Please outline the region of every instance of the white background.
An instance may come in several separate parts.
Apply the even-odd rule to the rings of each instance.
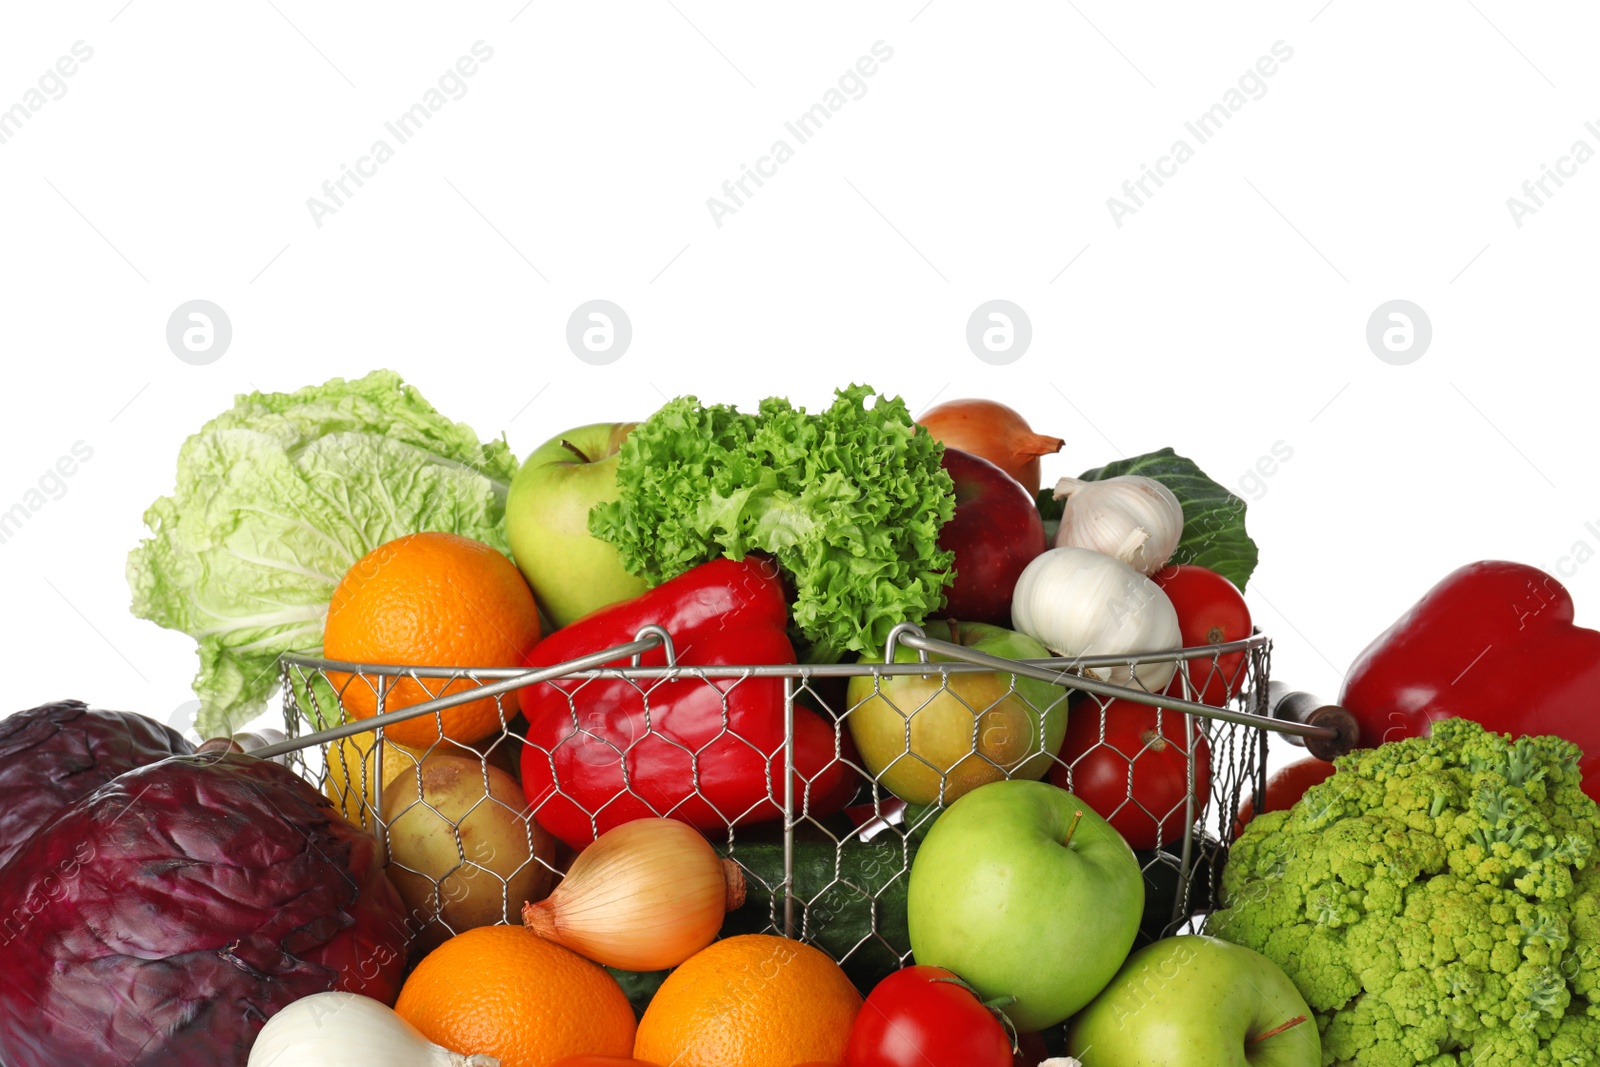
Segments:
[[[1600,162],[1583,167],[1518,228],[1506,201],[1558,160],[1600,115],[1594,12],[1576,4],[1308,2],[1234,5],[978,4],[949,0],[749,7],[690,0],[595,4],[518,0],[465,7],[98,0],[93,4],[7,6],[0,36],[0,109],[15,103],[79,40],[94,54],[0,151],[5,416],[0,422],[0,511],[17,502],[79,440],[94,455],[0,552],[7,711],[70,695],[163,718],[187,700],[193,642],[130,616],[123,566],[150,501],[171,490],[178,445],[243,390],[286,390],[383,366],[399,370],[445,413],[526,452],[579,423],[641,419],[672,394],[748,405],[773,392],[816,407],[852,379],[902,394],[918,413],[936,397],[995,397],[1068,442],[1047,479],[1169,444],[1233,487],[1280,441],[1293,456],[1246,496],[1263,561],[1247,593],[1258,622],[1275,636],[1274,675],[1332,698],[1353,655],[1431,584],[1460,563],[1499,556],[1553,568],[1582,540],[1600,549],[1593,463],[1594,260]],[[314,223],[306,201],[355,160],[481,39],[494,57],[336,213]],[[1033,346],[1010,366],[986,365],[965,346],[965,322],[978,303],[999,296],[1027,309]],[[231,349],[207,367],[180,362],[163,336],[172,309],[195,297],[221,304],[234,325]],[[563,341],[571,310],[600,296],[632,316],[633,346],[610,366],[581,363]],[[1364,340],[1372,310],[1396,297],[1417,302],[1433,321],[1432,347],[1405,367],[1379,361]],[[806,145],[783,130],[881,40],[894,54]],[[1185,130],[1281,40],[1294,54],[1203,146]],[[1106,202],[1181,137],[1196,155],[1118,228]],[[718,228],[705,203],[783,137],[795,156]],[[1600,624],[1600,565],[1569,574],[1581,622]]]

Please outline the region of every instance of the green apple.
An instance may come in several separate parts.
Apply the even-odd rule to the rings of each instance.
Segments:
[[[1252,950],[1211,937],[1186,935],[1158,941],[1133,954],[1103,991],[1072,1021],[1067,1050],[1087,1067],[1120,1067],[1127,1064],[1163,1067],[1322,1067],[1318,1027],[1295,985],[1276,964]]]
[[[976,787],[1008,777],[1039,779],[1046,774],[1062,744],[1067,726],[1066,689],[1035,679],[997,672],[938,674],[852,677],[848,689],[850,731],[867,767],[885,789],[911,804],[950,803]],[[923,626],[927,636],[1007,659],[1049,659],[1052,653],[1032,637],[989,624],[934,621]],[[919,653],[902,645],[896,651],[896,662],[916,662]],[[863,655],[862,663],[881,662],[881,656]],[[933,662],[948,662],[947,657],[932,655]]]
[[[618,449],[637,423],[581,426],[551,439],[530,454],[511,482],[506,507],[507,534],[513,557],[534,592],[537,603],[555,627],[563,626],[598,608],[643,594],[648,588],[646,581],[627,572],[615,548],[588,533],[588,514],[594,505],[617,498]]]
[[[1079,799],[1050,783],[1017,779],[982,785],[954,803],[937,818],[913,860],[908,893],[908,937],[917,963],[949,968],[987,999],[1016,997],[1004,1011],[1019,1031],[1036,1031],[1058,1024],[1090,1002],[1121,968],[1137,935],[1144,904],[1144,883],[1135,855],[1121,836]]]

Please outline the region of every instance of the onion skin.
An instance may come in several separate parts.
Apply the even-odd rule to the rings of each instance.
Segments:
[[[630,971],[653,971],[677,966],[716,939],[726,913],[743,905],[746,888],[742,871],[736,862],[719,857],[701,834],[684,823],[663,817],[629,821],[605,832],[578,855],[566,877],[545,900],[524,904],[521,917],[527,930],[603,965]]]
[[[1031,496],[1037,494],[1041,485],[1040,456],[1058,452],[1063,447],[1064,439],[1034,433],[1020,414],[1006,405],[983,399],[955,399],[936,405],[922,414],[917,421],[945,446],[974,454],[996,465],[1021,483]]]

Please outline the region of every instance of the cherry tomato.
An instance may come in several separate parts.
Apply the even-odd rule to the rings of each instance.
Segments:
[[[1105,705],[1103,740],[1099,705],[1093,700],[1082,701],[1069,712],[1068,727],[1058,763],[1052,767],[1048,780],[1074,794],[1110,823],[1134,850],[1147,850],[1182,840],[1185,826],[1189,755],[1186,749],[1185,715],[1115,698]],[[1210,795],[1210,745],[1197,726],[1194,747],[1196,812]]]
[[[1010,1036],[992,1012],[947,969],[921,965],[905,968],[886,977],[870,993],[853,1025],[843,1067],[1013,1067]]]
[[[1281,767],[1269,776],[1266,783],[1264,812],[1285,811],[1292,808],[1310,786],[1323,782],[1335,773],[1334,764],[1312,757],[1307,757]],[[1235,828],[1236,837],[1254,816],[1253,798],[1247,797],[1241,806]]]
[[[1166,567],[1151,578],[1166,593],[1178,616],[1183,647],[1192,647],[1240,640],[1251,636],[1252,620],[1243,596],[1233,583],[1218,573],[1198,565],[1185,564]],[[1217,656],[1215,667],[1210,659],[1189,660],[1189,678],[1198,691],[1197,702],[1219,707],[1225,706],[1229,696],[1238,692],[1244,681],[1243,663],[1247,653],[1241,652]],[[1183,696],[1183,681],[1180,673],[1168,689],[1169,695]]]

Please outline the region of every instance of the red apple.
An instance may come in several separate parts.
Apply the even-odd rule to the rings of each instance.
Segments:
[[[956,504],[952,518],[942,528],[937,542],[940,548],[954,551],[955,581],[947,590],[945,612],[951,617],[1008,627],[1013,589],[1024,568],[1047,547],[1043,523],[1033,499],[1017,480],[989,461],[963,451],[946,447],[941,464],[954,480]]]

